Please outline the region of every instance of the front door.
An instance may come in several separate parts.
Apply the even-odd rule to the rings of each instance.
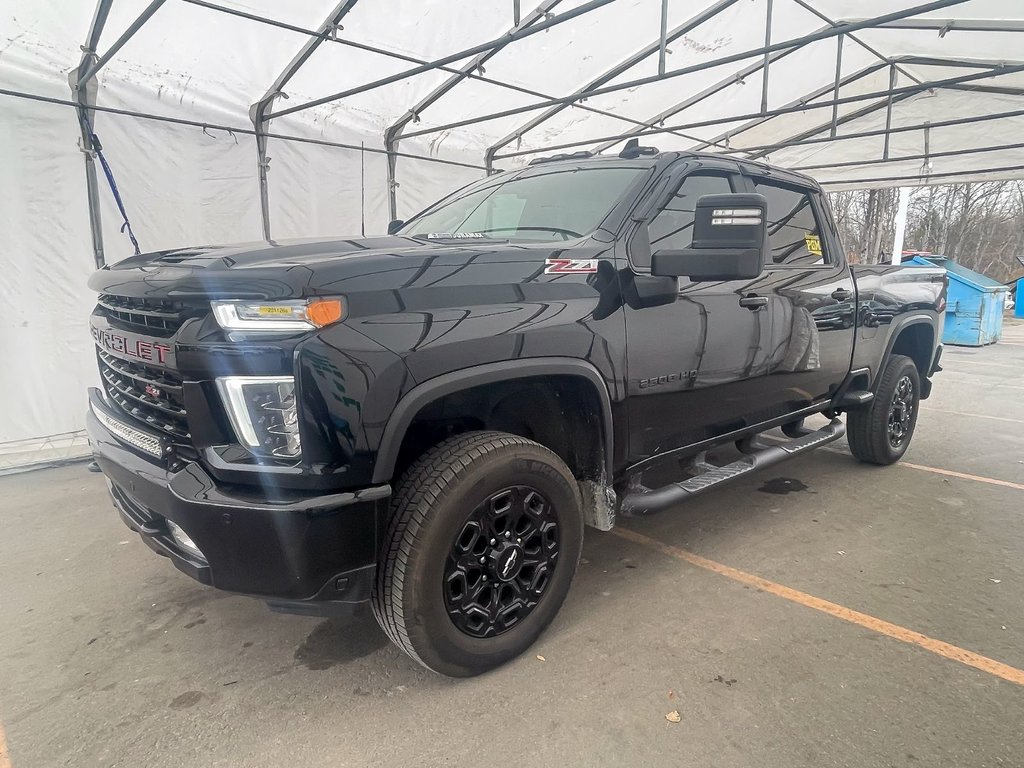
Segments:
[[[722,434],[760,420],[759,392],[768,370],[771,314],[766,306],[746,300],[749,294],[763,294],[764,275],[751,281],[692,282],[686,277],[679,278],[676,302],[656,307],[626,308],[630,462],[634,462]],[[695,203],[704,195],[743,191],[744,178],[728,170],[703,165],[686,175],[678,189],[646,225],[651,247],[634,237],[628,246],[631,268],[639,280],[650,273],[650,254],[661,249],[680,249],[691,245]]]

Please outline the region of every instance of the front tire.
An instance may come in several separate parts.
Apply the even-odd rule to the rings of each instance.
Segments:
[[[919,373],[912,359],[902,355],[891,355],[884,368],[875,391],[875,397],[867,408],[850,412],[847,421],[847,437],[851,451],[855,457],[864,462],[880,465],[893,464],[902,457],[908,448],[916,426],[921,392]]]
[[[576,481],[568,468],[553,452],[530,440],[499,432],[469,432],[444,441],[425,453],[405,472],[396,488],[372,597],[374,615],[389,638],[412,658],[434,672],[455,677],[473,676],[494,668],[524,652],[553,619],[567,594],[581,555],[583,532],[582,506]]]

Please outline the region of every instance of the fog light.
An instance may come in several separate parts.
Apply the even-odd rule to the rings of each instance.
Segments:
[[[255,453],[286,459],[293,459],[299,456],[301,448],[293,377],[239,377],[218,377],[217,384],[233,427],[240,442]]]
[[[205,557],[199,548],[178,524],[168,519],[166,522],[171,538],[180,548],[204,561],[205,563]]]

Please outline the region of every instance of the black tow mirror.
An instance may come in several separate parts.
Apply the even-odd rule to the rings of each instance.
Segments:
[[[720,281],[757,278],[763,270],[767,245],[767,202],[764,195],[744,193],[704,195],[696,203],[692,246],[684,249],[656,251],[652,257],[652,274],[662,276],[685,276],[694,281]]]
[[[387,229],[387,233],[390,235],[396,234],[405,224],[404,220],[397,219],[391,221],[388,225]]]

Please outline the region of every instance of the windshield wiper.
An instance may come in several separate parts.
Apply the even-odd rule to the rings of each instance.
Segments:
[[[486,240],[501,239],[488,237],[484,232],[457,232],[455,233],[423,233],[409,236],[416,239],[431,241],[444,240],[454,240],[458,241],[469,240]]]
[[[478,234],[485,234],[502,231],[510,232],[523,231],[538,231],[555,233],[562,236],[563,240],[567,240],[574,237],[583,237],[582,233],[576,232],[572,230],[550,226],[518,226],[514,227],[507,227],[484,230],[480,230]]]

